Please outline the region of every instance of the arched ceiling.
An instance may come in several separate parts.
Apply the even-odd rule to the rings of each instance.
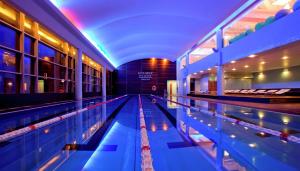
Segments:
[[[236,10],[246,2],[246,0],[153,0],[51,0],[52,3],[103,53],[115,67],[127,62],[139,59],[155,57],[160,58],[166,58],[173,61],[196,43]]]

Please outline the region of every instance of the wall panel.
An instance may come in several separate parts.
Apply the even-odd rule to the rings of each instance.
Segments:
[[[167,80],[176,80],[176,63],[170,61],[159,59],[141,59],[143,60],[138,60],[127,63],[119,66],[115,72],[115,84],[116,86],[114,90],[116,94],[156,94],[163,95],[167,88]],[[156,91],[153,91],[152,88],[154,86],[156,87]]]

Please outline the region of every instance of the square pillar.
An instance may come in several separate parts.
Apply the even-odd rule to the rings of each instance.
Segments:
[[[75,69],[75,100],[82,100],[82,50],[80,49],[78,49]]]
[[[106,99],[106,68],[104,65],[102,68],[102,95],[103,99]]]
[[[224,76],[223,59],[222,53],[223,43],[223,30],[218,30],[216,34],[217,38],[217,49],[219,57],[217,71],[217,95],[220,96],[224,95]]]

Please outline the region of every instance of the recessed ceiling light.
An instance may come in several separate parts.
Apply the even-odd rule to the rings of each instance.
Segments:
[[[257,56],[253,54],[249,56],[249,58],[253,58]]]
[[[231,61],[231,63],[236,63],[236,61]]]
[[[267,62],[262,61],[262,62],[259,63],[262,64],[262,65],[266,63]]]
[[[203,73],[205,71],[201,70],[200,73]]]
[[[247,68],[250,66],[246,65],[243,67]]]
[[[236,71],[236,68],[232,68],[233,71]]]
[[[193,73],[195,75],[198,73]]]
[[[212,68],[208,68],[209,72],[211,69]]]
[[[284,60],[288,59],[288,56],[283,56],[282,59]]]

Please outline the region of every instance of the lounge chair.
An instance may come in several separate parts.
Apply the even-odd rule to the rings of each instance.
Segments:
[[[233,90],[232,93],[236,94],[240,93],[241,90]]]
[[[258,90],[252,93],[257,94],[265,94],[266,92],[266,90],[265,89],[262,89]]]
[[[271,89],[273,90],[269,90],[264,94],[273,94],[279,91],[277,90],[273,89],[275,90]]]
[[[257,89],[250,89],[247,94],[253,94],[256,90]]]
[[[280,90],[274,93],[274,94],[278,95],[282,95],[290,91],[292,89],[280,89]]]
[[[224,93],[228,94],[232,92],[234,90],[224,90]]]
[[[243,94],[247,94],[249,90],[241,90],[240,93]]]

